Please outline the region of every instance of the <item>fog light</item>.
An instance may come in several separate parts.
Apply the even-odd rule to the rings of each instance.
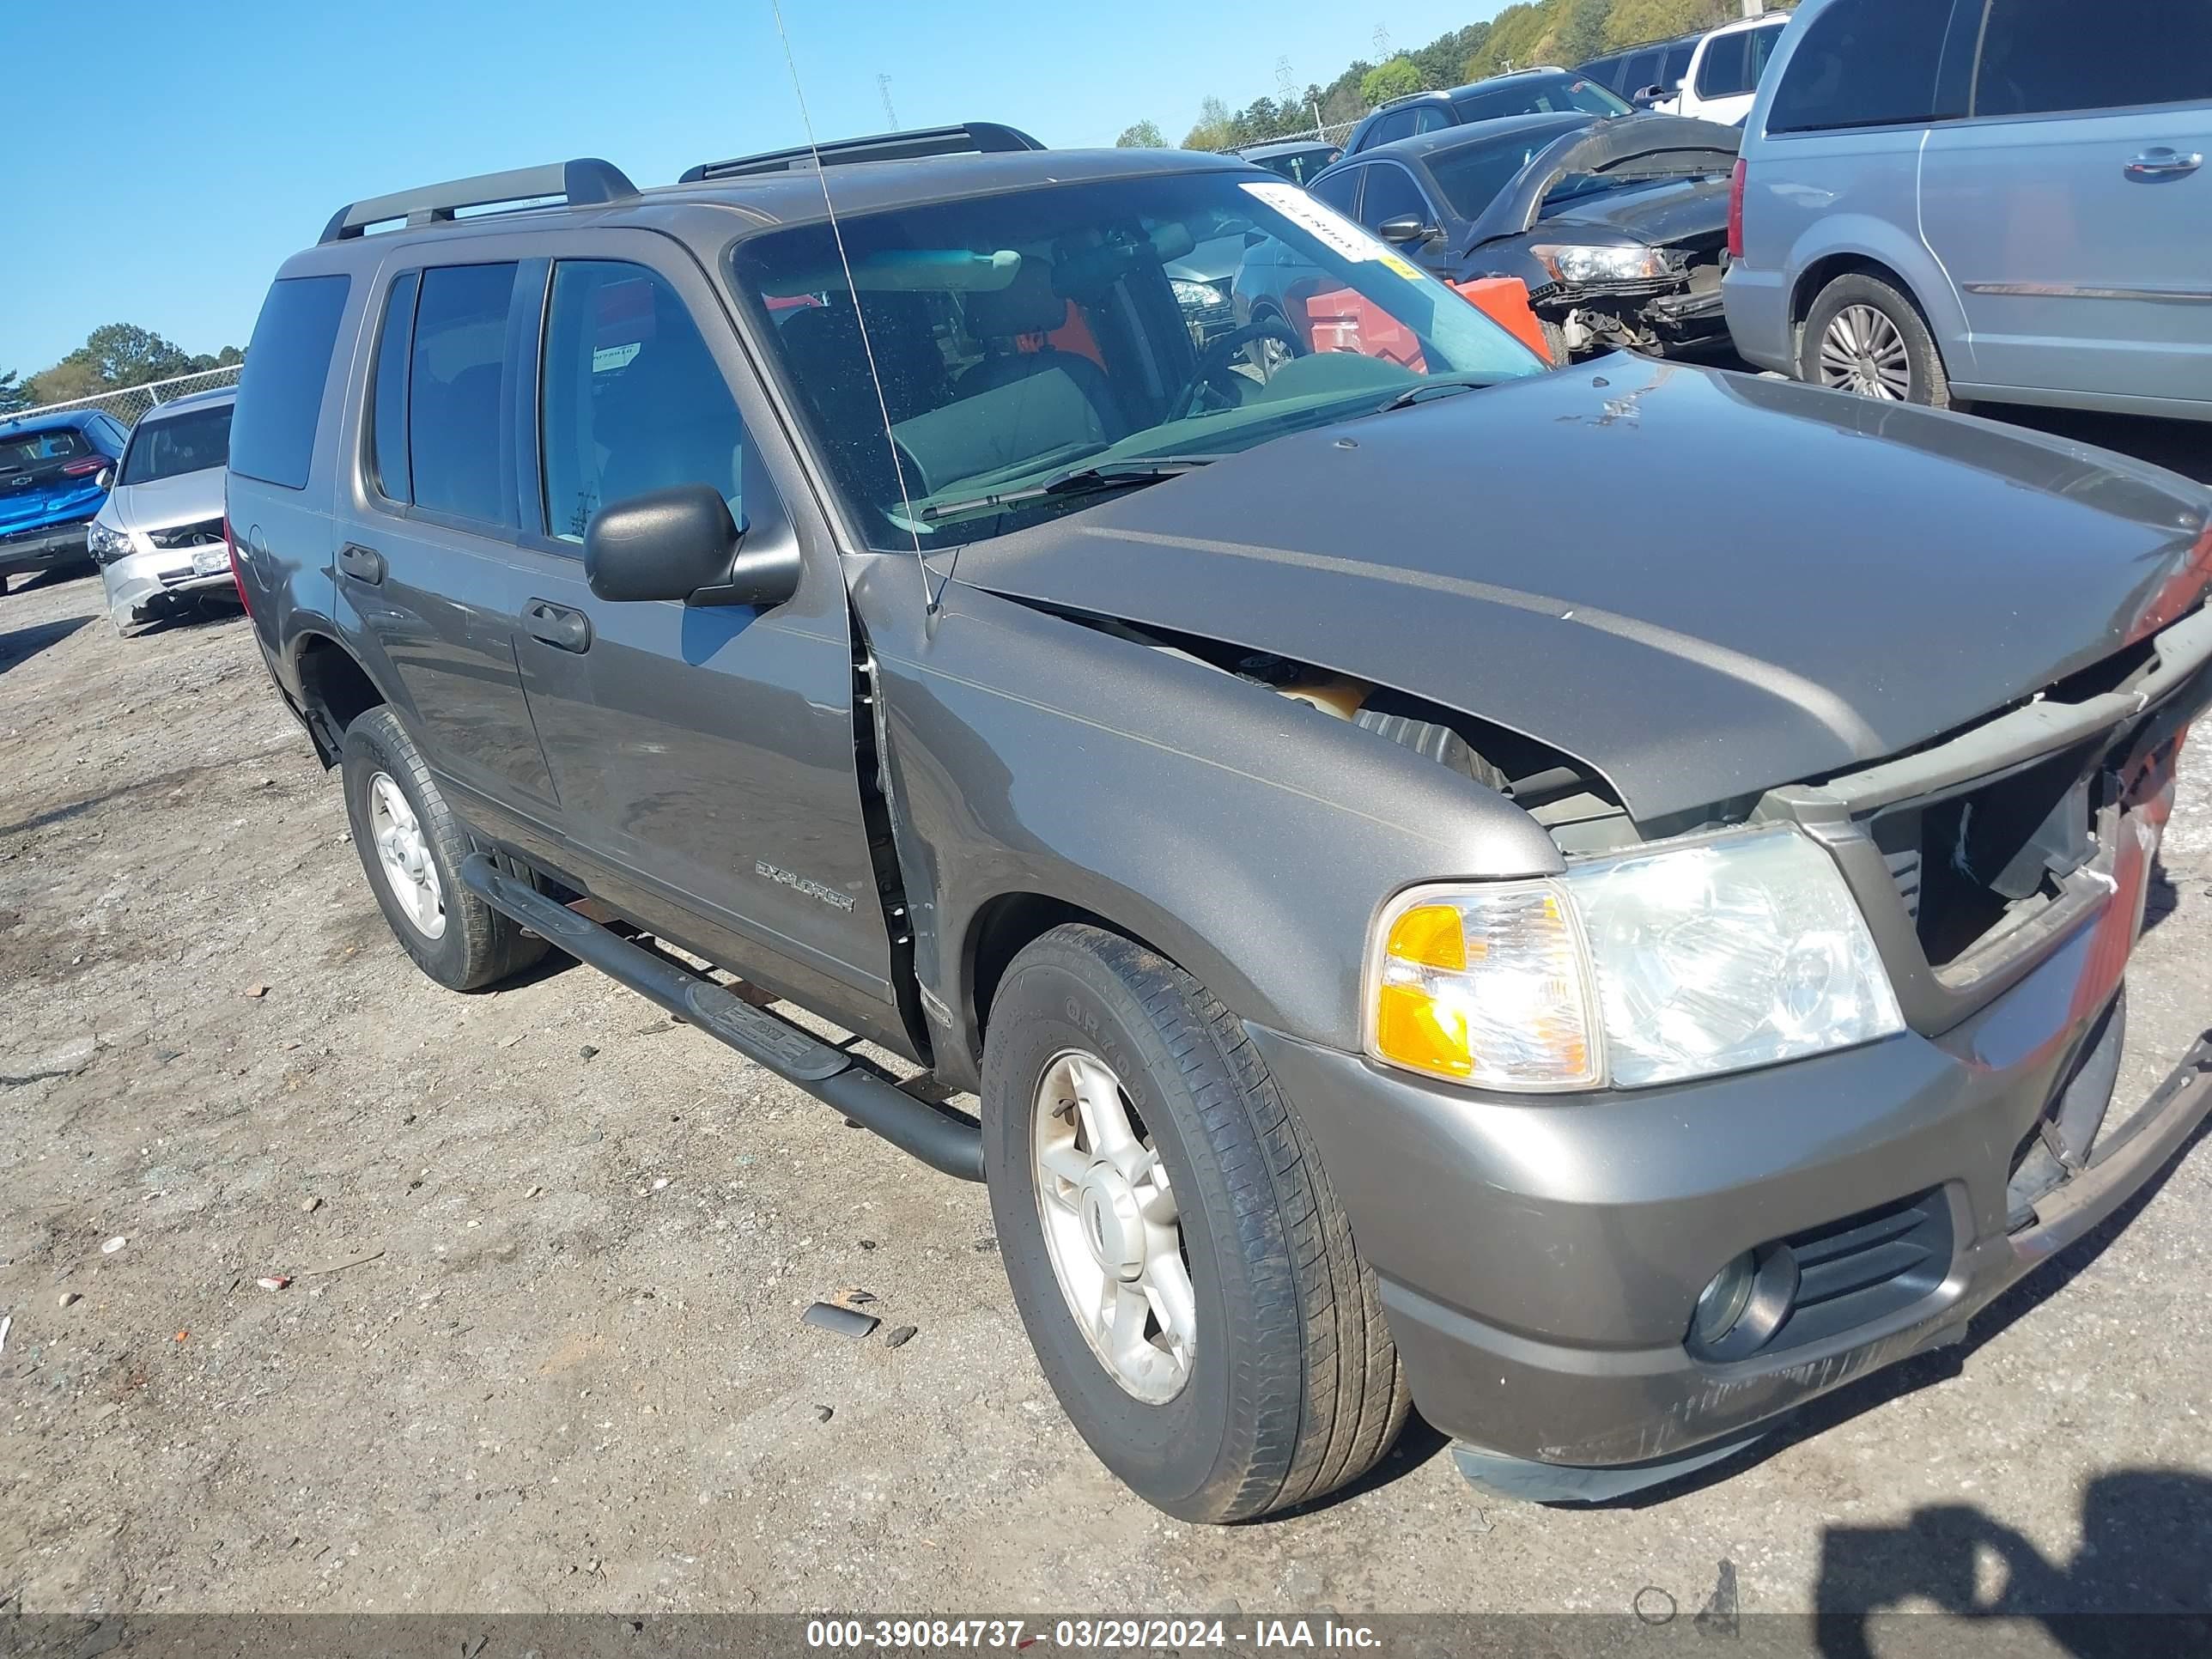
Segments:
[[[1745,1251],[1725,1265],[1699,1293],[1693,1314],[1692,1336],[1698,1346],[1709,1350],[1717,1347],[1736,1325],[1749,1304],[1755,1282],[1757,1266],[1754,1252]]]

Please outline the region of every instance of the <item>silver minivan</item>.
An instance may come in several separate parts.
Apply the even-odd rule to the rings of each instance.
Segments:
[[[1805,0],[1769,65],[1741,146],[1723,296],[1737,350],[1759,366],[1876,398],[1945,406],[1977,398],[2212,420],[2212,108],[2211,0]]]

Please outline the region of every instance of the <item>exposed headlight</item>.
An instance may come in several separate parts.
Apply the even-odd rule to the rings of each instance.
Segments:
[[[1659,250],[1646,247],[1539,245],[1530,250],[1556,280],[1571,284],[1657,280],[1668,275],[1668,267]]]
[[[1564,877],[1531,881],[1425,887],[1401,895],[1379,918],[1368,970],[1367,1051],[1393,1066],[1484,1087],[1522,1091],[1634,1087],[1751,1067],[1873,1041],[1903,1030],[1900,1011],[1863,918],[1829,856],[1795,830],[1777,826],[1577,862]]]
[[[88,527],[87,537],[88,553],[95,562],[105,562],[129,555],[135,550],[129,532],[106,526],[95,520]]]
[[[1210,284],[1191,280],[1174,279],[1170,285],[1180,306],[1188,308],[1208,308],[1228,304],[1227,296]]]

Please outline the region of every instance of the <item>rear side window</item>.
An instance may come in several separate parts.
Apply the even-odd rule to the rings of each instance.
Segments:
[[[303,489],[307,482],[324,391],[349,287],[349,276],[335,274],[281,279],[273,284],[255,326],[241,377],[230,438],[229,466],[232,472],[286,489]]]
[[[1952,8],[1934,0],[1838,0],[1808,26],[1774,94],[1766,123],[1770,133],[1919,124],[1937,118],[1937,70]]]
[[[1704,99],[1741,95],[1754,92],[1775,45],[1784,29],[1778,25],[1712,38],[1698,70],[1697,94]]]
[[[1660,82],[1666,54],[1662,51],[1645,50],[1636,53],[1627,61],[1625,83],[1627,93],[1632,94]]]
[[[1363,149],[1411,136],[1414,131],[1416,111],[1406,110],[1393,112],[1378,118],[1361,144]]]
[[[578,542],[602,506],[680,484],[707,483],[722,495],[740,524],[746,514],[746,434],[728,386],[684,302],[667,281],[645,267],[617,262],[562,262],[555,269],[544,357],[542,432],[546,525],[551,536]]]
[[[1973,112],[1984,116],[2014,116],[2212,100],[2212,4],[2206,0],[2137,0],[2117,14],[2106,0],[1991,0],[1985,17],[1975,83]]]
[[[407,454],[414,504],[424,508],[491,524],[514,526],[511,368],[506,349],[507,322],[517,266],[506,263],[425,269],[421,276],[408,378]]]
[[[1625,65],[1625,58],[1619,57],[1608,57],[1592,60],[1579,66],[1577,72],[1615,91],[1620,88],[1620,73]]]
[[[391,288],[382,322],[373,386],[372,474],[380,492],[389,500],[404,503],[411,500],[406,436],[407,371],[419,276],[412,271],[401,275]]]

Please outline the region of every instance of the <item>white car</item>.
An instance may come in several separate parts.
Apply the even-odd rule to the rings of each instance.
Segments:
[[[118,635],[127,636],[131,628],[209,599],[229,596],[235,591],[222,525],[229,434],[236,389],[227,387],[161,404],[138,422],[118,464],[112,488],[88,531],[88,550],[100,568],[110,616]]]
[[[1787,14],[1771,14],[1715,28],[1697,41],[1689,66],[1673,95],[1650,101],[1650,107],[1663,112],[1729,125],[1739,125],[1752,109],[1764,69],[1789,21]]]

